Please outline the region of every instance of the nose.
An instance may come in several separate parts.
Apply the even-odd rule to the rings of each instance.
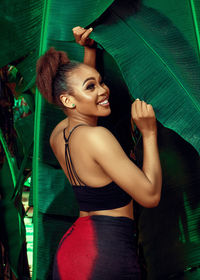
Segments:
[[[109,95],[109,88],[104,84],[100,86],[98,95],[101,95],[99,96],[104,95]]]

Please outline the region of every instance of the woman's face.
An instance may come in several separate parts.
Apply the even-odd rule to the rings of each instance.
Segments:
[[[93,68],[87,65],[81,64],[78,68],[73,71],[68,79],[69,84],[73,91],[74,102],[76,106],[76,110],[80,113],[85,115],[98,117],[101,116],[108,116],[111,112],[110,106],[108,101],[110,93],[109,89],[104,83],[99,73]]]

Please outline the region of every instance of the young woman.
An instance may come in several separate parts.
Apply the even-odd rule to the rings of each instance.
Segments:
[[[78,201],[80,209],[80,216],[64,236],[61,241],[56,255],[54,269],[54,279],[83,280],[107,280],[140,279],[140,273],[136,251],[133,209],[133,199],[145,207],[155,207],[159,203],[161,191],[161,169],[157,144],[157,131],[155,114],[152,106],[138,99],[132,104],[131,116],[143,136],[143,150],[144,154],[142,171],[128,158],[115,138],[106,128],[97,126],[98,117],[108,116],[111,112],[109,101],[110,90],[103,82],[101,75],[95,69],[95,54],[94,41],[88,38],[93,29],[86,29],[77,26],[73,31],[77,43],[85,47],[84,63],[69,61],[66,54],[51,48],[37,62],[37,85],[40,91],[48,101],[62,107],[68,117],[58,124],[51,134],[50,145],[64,172],[71,183]]]

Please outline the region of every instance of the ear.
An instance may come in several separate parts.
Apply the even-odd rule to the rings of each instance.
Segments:
[[[71,108],[72,109],[76,107],[75,102],[75,101],[74,97],[68,94],[65,93],[60,95],[60,99],[64,106],[68,108]]]

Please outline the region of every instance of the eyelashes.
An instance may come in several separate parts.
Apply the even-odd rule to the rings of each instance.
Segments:
[[[91,90],[95,88],[95,84],[93,83],[91,84],[89,84],[86,88],[86,90]]]
[[[96,84],[95,83],[91,83],[87,85],[86,90],[94,90],[96,86]],[[104,81],[102,79],[99,83],[100,85],[104,85]]]

